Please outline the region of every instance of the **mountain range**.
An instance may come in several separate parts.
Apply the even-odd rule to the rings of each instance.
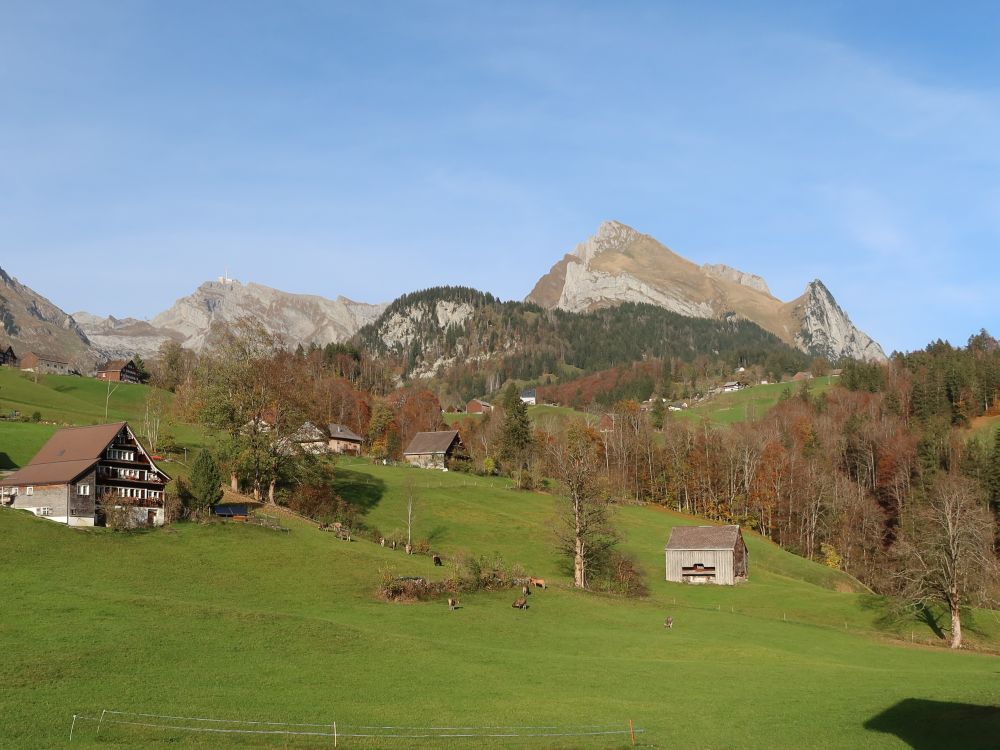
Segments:
[[[763,277],[721,265],[699,265],[684,259],[650,236],[615,221],[602,222],[596,234],[561,259],[535,285],[526,300],[542,308],[582,314],[627,303],[646,303],[692,318],[751,321],[797,350],[835,360],[844,357],[873,361],[886,359],[880,346],[852,323],[820,280],[811,281],[802,296],[785,303],[772,295]],[[84,311],[68,314],[0,269],[0,341],[9,340],[18,349],[60,355],[83,368],[101,358],[133,356],[154,357],[162,344],[171,339],[192,350],[203,350],[227,327],[243,316],[253,316],[289,345],[346,341],[370,324],[375,324],[390,305],[356,302],[341,296],[334,299],[286,292],[255,283],[244,284],[224,277],[205,283],[150,320],[97,316]],[[442,331],[466,318],[470,309],[445,305],[438,316]],[[408,324],[398,305],[386,336],[400,335]]]

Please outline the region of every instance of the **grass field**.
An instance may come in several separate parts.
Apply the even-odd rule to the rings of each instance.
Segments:
[[[794,395],[801,387],[799,383],[776,383],[772,384],[752,386],[735,392],[719,394],[707,402],[679,412],[670,412],[675,418],[699,421],[706,418],[712,422],[725,425],[760,417],[778,402],[786,388]],[[825,392],[837,381],[833,377],[821,377],[808,381],[810,392],[815,395]]]
[[[147,397],[154,389],[147,385],[120,384],[108,398],[108,384],[95,379],[71,376],[39,375],[37,381],[33,375],[8,368],[0,368],[0,413],[7,414],[13,409],[28,417],[37,411],[41,416],[41,423],[0,421],[0,472],[12,470],[24,465],[59,427],[67,425],[89,425],[122,420],[128,421],[134,430],[141,431]],[[203,427],[178,420],[172,413],[173,394],[167,391],[158,391],[165,405],[160,433],[161,438],[170,437],[174,443],[189,450],[202,447],[210,441]],[[174,461],[165,461],[163,467],[172,477],[187,476],[188,466]],[[105,419],[105,402],[109,408]]]
[[[363,541],[346,543],[296,521],[287,534],[250,526],[186,524],[134,535],[72,530],[13,511],[0,510],[0,716],[0,744],[6,747],[66,747],[72,714],[98,715],[103,708],[181,716],[271,720],[348,725],[423,727],[506,727],[608,725],[623,729],[629,719],[648,731],[637,738],[644,747],[742,748],[747,747],[994,747],[1000,725],[1000,658],[898,643],[897,636],[936,639],[926,624],[883,621],[882,605],[843,574],[807,562],[751,536],[751,581],[737,588],[682,586],[661,581],[662,549],[671,525],[695,521],[656,509],[629,506],[617,514],[629,548],[647,572],[652,595],[646,600],[630,601],[572,591],[549,542],[555,497],[511,490],[505,481],[343,460],[338,469],[341,493],[367,508],[366,521],[387,533],[404,528],[406,485],[417,493],[415,534],[446,557],[445,568]],[[459,551],[501,555],[556,583],[532,595],[526,612],[511,609],[512,593],[469,595],[453,613],[441,602],[387,605],[372,596],[383,568],[401,575],[442,576]],[[204,734],[103,723],[79,720],[71,747],[332,747],[330,738]],[[341,747],[498,747],[619,748],[631,746],[626,736],[554,738],[341,740]],[[978,612],[969,634],[981,647],[1000,648],[997,613]],[[661,626],[667,613],[675,617],[673,631]]]

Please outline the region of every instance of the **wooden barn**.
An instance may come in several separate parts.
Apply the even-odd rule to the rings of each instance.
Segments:
[[[708,583],[722,585],[733,585],[748,579],[748,551],[738,525],[724,526],[680,526],[673,528],[665,550],[666,564],[666,580],[670,581],[697,584]]]
[[[447,469],[453,460],[463,460],[467,458],[464,446],[457,430],[421,432],[416,434],[403,454],[404,459],[410,464],[424,468]]]

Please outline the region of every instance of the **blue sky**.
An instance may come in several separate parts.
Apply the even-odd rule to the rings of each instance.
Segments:
[[[1000,336],[1000,241],[1000,55],[991,37],[1000,22],[1000,6],[982,2],[926,9],[915,3],[711,3],[189,2],[0,0],[0,266],[67,310],[150,317],[228,267],[231,276],[292,291],[377,301],[436,284],[465,284],[520,299],[552,264],[610,217],[628,223],[696,262],[721,262],[765,276],[776,296],[789,300],[820,277],[855,321],[890,350],[919,348],[937,337],[961,343],[983,326]]]

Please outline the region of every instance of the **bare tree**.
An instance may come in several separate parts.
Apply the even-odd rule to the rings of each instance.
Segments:
[[[993,548],[994,530],[992,518],[981,500],[976,485],[966,478],[955,475],[946,475],[935,483],[929,501],[909,514],[898,547],[903,593],[913,603],[919,605],[941,604],[947,607],[951,618],[951,648],[956,649],[962,646],[961,606],[971,604],[984,603],[997,580],[997,561]]]
[[[412,530],[414,519],[414,512],[417,500],[414,482],[412,478],[407,478],[405,487],[407,504],[406,507],[406,516],[407,538],[405,550],[407,554],[411,554],[412,550]]]
[[[581,425],[573,425],[567,431],[564,439],[551,441],[547,447],[549,471],[559,482],[566,496],[566,503],[560,508],[556,534],[562,552],[573,559],[574,585],[579,588],[587,588],[587,567],[598,560],[613,547],[618,539],[611,526],[610,508],[606,499],[599,493],[598,480],[603,465],[603,446],[600,436],[591,428]]]
[[[150,388],[145,403],[145,408],[143,422],[143,434],[146,439],[152,453],[157,452],[160,427],[165,406],[163,396],[157,388]]]

